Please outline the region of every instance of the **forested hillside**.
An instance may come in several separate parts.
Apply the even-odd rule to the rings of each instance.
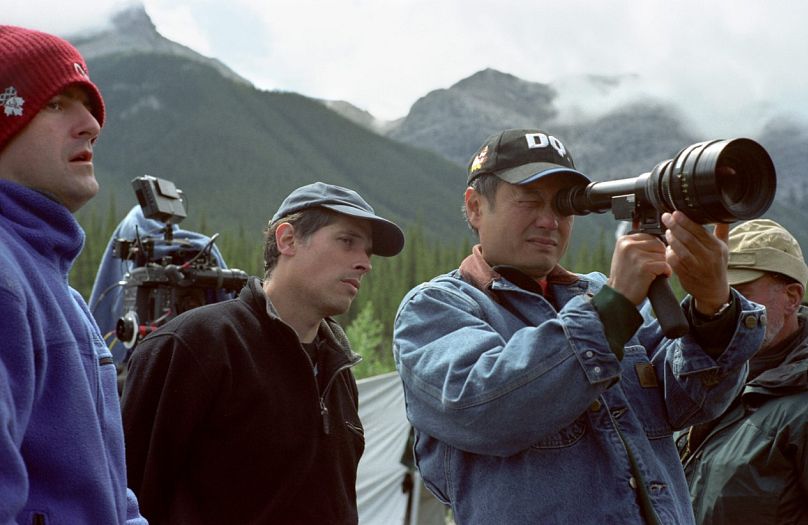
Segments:
[[[350,311],[339,319],[347,328],[349,337],[356,351],[365,358],[356,371],[360,377],[393,370],[392,352],[392,328],[396,310],[403,296],[414,286],[457,267],[471,249],[471,236],[464,237],[452,246],[426,235],[426,225],[418,223],[406,228],[406,244],[401,254],[392,258],[374,257],[372,261],[373,269],[363,280],[361,290]],[[113,230],[128,209],[119,209],[111,203],[106,210],[89,209],[79,213],[79,219],[87,234],[85,247],[70,276],[70,283],[79,290],[85,298],[89,298],[98,266]],[[209,234],[220,233],[217,243],[229,267],[242,269],[251,275],[261,276],[263,272],[263,249],[260,231],[248,231],[244,228],[210,231],[204,222],[197,231]],[[611,254],[611,239],[604,233],[597,242],[585,244],[567,255],[562,262],[567,268],[579,271],[608,271]],[[577,224],[586,229],[586,224]]]
[[[108,119],[96,149],[96,171],[103,190],[92,206],[104,208],[108,198],[113,195],[118,203],[134,202],[130,180],[145,173],[172,181],[186,193],[190,221],[205,219],[219,228],[259,231],[286,195],[294,188],[319,180],[356,189],[381,214],[405,225],[419,218],[429,220],[432,237],[450,237],[464,232],[458,207],[464,184],[463,169],[435,154],[378,135],[356,125],[313,100],[293,93],[264,92],[221,76],[212,66],[169,55],[125,54],[98,58],[90,66],[106,100]],[[445,206],[453,198],[458,206]]]

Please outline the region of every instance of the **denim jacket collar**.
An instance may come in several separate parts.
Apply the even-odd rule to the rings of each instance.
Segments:
[[[462,261],[459,270],[463,279],[493,298],[496,299],[494,292],[494,285],[504,277],[494,269],[483,258],[481,245],[477,244],[472,249],[472,253]],[[569,285],[579,281],[580,277],[557,264],[547,277],[548,284],[556,284]],[[515,282],[512,284],[519,284]]]

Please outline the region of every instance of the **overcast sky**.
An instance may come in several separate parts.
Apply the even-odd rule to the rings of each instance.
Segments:
[[[383,119],[402,118],[417,99],[435,89],[446,88],[479,70],[490,67],[530,81],[549,83],[589,74],[629,77],[628,90],[599,97],[570,88],[563,93],[564,103],[583,111],[604,111],[615,102],[647,93],[677,101],[705,134],[724,137],[754,134],[773,113],[808,120],[808,2],[779,0],[553,0],[285,0],[143,0],[142,4],[162,35],[223,62],[262,89],[291,91],[318,98],[345,100]],[[128,0],[3,0],[0,22],[23,25],[67,36],[103,26],[113,12],[134,3]]]

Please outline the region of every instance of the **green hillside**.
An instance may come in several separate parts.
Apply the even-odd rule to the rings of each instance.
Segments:
[[[104,95],[109,116],[96,150],[96,168],[103,192],[94,204],[104,210],[111,194],[120,208],[136,204],[129,180],[144,173],[174,181],[187,195],[189,218],[184,226],[193,228],[202,221],[215,230],[236,230],[259,231],[286,195],[295,187],[319,180],[355,188],[382,214],[407,226],[420,220],[434,237],[453,241],[467,234],[459,210],[464,183],[464,170],[435,154],[404,145],[369,132],[329,110],[317,101],[292,93],[265,92],[228,80],[208,66],[171,55],[132,54],[103,57],[89,64],[93,75]]]

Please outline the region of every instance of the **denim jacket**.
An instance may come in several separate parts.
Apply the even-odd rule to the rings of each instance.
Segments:
[[[676,340],[664,339],[648,305],[640,309],[644,323],[625,345],[622,361],[609,348],[600,317],[590,301],[607,280],[602,274],[575,275],[557,267],[548,284],[559,310],[540,294],[527,291],[490,270],[491,278],[470,277],[464,270],[470,260],[482,258],[478,247],[459,269],[414,288],[403,298],[394,325],[394,357],[404,386],[408,417],[417,431],[414,450],[418,468],[429,489],[442,501],[452,506],[457,523],[644,523],[636,490],[641,482],[659,521],[672,524],[694,523],[688,490],[671,432],[718,416],[739,392],[746,376],[746,363],[764,337],[765,309],[737,295],[740,316],[728,347],[716,360],[706,353],[690,334]],[[637,463],[633,471],[627,448]]]

